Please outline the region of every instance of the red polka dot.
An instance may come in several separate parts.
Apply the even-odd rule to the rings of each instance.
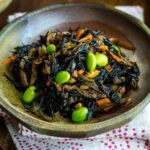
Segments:
[[[115,144],[115,142],[112,142],[112,144]]]
[[[75,143],[70,143],[72,145]]]
[[[123,135],[120,134],[117,136],[121,137]]]
[[[80,144],[80,146],[83,146],[83,144]]]
[[[130,145],[127,145],[128,150],[130,147]]]
[[[132,136],[131,138],[130,136],[130,140],[133,140]]]
[[[125,136],[128,134],[125,132],[124,135]]]
[[[125,131],[129,130],[127,129],[129,128],[125,128]]]
[[[146,135],[141,135],[141,137],[144,137]]]
[[[75,143],[75,145],[78,145],[78,143]]]
[[[140,146],[141,145],[137,145],[138,149]]]
[[[128,125],[125,125],[125,127],[128,127]]]
[[[100,142],[103,143],[102,139]]]
[[[114,135],[115,138],[117,138],[117,135]]]
[[[133,136],[136,136],[138,134],[134,133],[133,132]]]
[[[117,132],[114,130],[111,132],[114,134]]]
[[[76,148],[76,150],[79,150],[79,148]]]
[[[105,143],[105,145],[108,145],[108,143]]]
[[[126,141],[127,145],[129,142],[130,141]]]
[[[26,132],[28,132],[27,128],[25,131]]]
[[[133,128],[131,129],[134,131],[137,129]]]
[[[106,134],[106,136],[109,136],[109,134]]]
[[[70,148],[74,150],[74,147],[72,147]]]
[[[121,132],[121,130],[118,130],[118,132]]]
[[[122,144],[119,145],[122,147]]]
[[[109,141],[112,141],[112,139],[109,139]]]
[[[114,148],[117,149],[117,145],[115,145]]]
[[[60,144],[62,142],[59,141],[56,143]]]
[[[108,146],[109,150],[112,146],[110,145]]]

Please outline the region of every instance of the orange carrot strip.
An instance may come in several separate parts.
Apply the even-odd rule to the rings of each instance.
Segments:
[[[110,99],[108,98],[103,98],[105,99],[101,99],[97,101],[96,102],[98,106],[101,106],[105,104],[111,103]]]
[[[80,41],[84,41],[91,40],[92,39],[92,35],[90,34],[88,35],[87,35],[79,40]]]
[[[82,34],[84,33],[84,29],[80,29],[76,35],[75,39],[79,39]]]
[[[121,60],[121,58],[120,58],[114,54],[114,53],[109,51],[108,46],[104,45],[99,45],[101,46],[97,46],[96,48],[101,49],[105,51],[108,51],[109,53],[116,61],[120,62]]]
[[[3,60],[2,63],[2,64],[6,64],[11,62],[12,60],[16,60],[17,58],[17,56],[15,55],[13,56],[12,56]]]
[[[118,42],[120,46],[130,50],[135,50],[136,49],[133,45],[129,45],[121,40],[120,40],[117,38],[109,38],[109,40],[115,43],[117,43]]]
[[[59,89],[59,91],[62,91],[62,88],[60,84],[56,84]]]
[[[103,109],[105,112],[111,109],[112,107],[113,106],[109,106],[107,107],[106,107]]]
[[[121,60],[121,58],[120,58],[114,54],[114,53],[109,51],[109,53],[116,61],[120,62]]]
[[[106,65],[108,66],[105,66],[105,69],[110,72],[113,70],[110,65]]]
[[[15,55],[13,56],[11,56],[11,60],[16,60],[17,58],[17,56]]]
[[[133,99],[130,97],[129,96],[127,100],[130,101]]]
[[[52,79],[50,79],[46,82],[46,86],[50,86]]]
[[[85,70],[81,69],[79,70],[78,71],[79,76],[80,75],[84,73],[84,71]]]
[[[108,46],[104,45],[99,45],[101,46],[97,46],[96,48],[101,49],[105,51],[105,50],[108,51],[109,51]]]

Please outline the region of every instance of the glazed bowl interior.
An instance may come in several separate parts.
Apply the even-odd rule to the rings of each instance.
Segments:
[[[77,28],[80,23],[82,27],[86,27],[92,30],[97,29],[103,32],[109,37],[116,37],[130,44],[132,44],[136,47],[136,51],[132,51],[121,49],[131,60],[136,61],[140,70],[139,87],[136,91],[131,91],[128,95],[132,98],[131,102],[116,109],[105,113],[101,113],[95,118],[90,120],[83,123],[77,124],[71,122],[66,119],[62,121],[47,122],[40,119],[35,116],[30,114],[25,111],[20,101],[21,96],[19,92],[14,88],[15,87],[6,80],[3,75],[4,72],[11,76],[10,71],[9,65],[2,65],[0,62],[0,97],[1,95],[0,103],[6,110],[20,122],[21,122],[31,129],[41,133],[57,136],[66,137],[85,137],[94,135],[105,132],[114,128],[116,128],[128,122],[147,105],[149,101],[149,97],[145,98],[148,94],[150,90],[150,68],[150,53],[149,49],[150,45],[150,32],[146,26],[142,23],[134,18],[103,4],[97,3],[72,3],[70,4],[59,4],[47,7],[37,11],[28,14],[18,19],[9,25],[1,32],[0,39],[0,61],[7,57],[11,55],[13,48],[19,45],[27,44],[31,44],[39,39],[39,35],[44,35],[48,31],[54,31],[58,29],[62,31],[66,31],[70,28]]]

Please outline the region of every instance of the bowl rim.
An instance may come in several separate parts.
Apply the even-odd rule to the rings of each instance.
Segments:
[[[4,97],[2,93],[0,93],[0,99],[1,97],[0,103],[4,108],[18,120],[28,125],[29,127],[32,123],[32,126],[37,128],[40,129],[53,130],[57,131],[84,132],[90,131],[97,130],[101,128],[106,128],[106,123],[108,127],[110,125],[113,129],[113,125],[117,123],[119,127],[120,126],[126,123],[135,117],[138,113],[142,111],[145,106],[149,103],[150,99],[150,93],[139,103],[135,106],[129,110],[119,115],[107,120],[94,123],[80,124],[77,125],[76,123],[70,125],[66,125],[64,126],[61,124],[54,122],[49,122],[41,120],[38,119],[30,115],[26,114],[24,114],[21,110],[17,109]],[[77,5],[82,6],[80,5],[89,6],[94,6],[98,8],[103,8],[114,11],[122,15],[132,22],[132,23],[137,25],[142,28],[149,37],[150,37],[150,31],[149,29],[143,22],[136,18],[117,9],[110,5],[98,2],[93,2],[81,3],[75,2],[73,3],[64,3],[54,4],[37,10],[26,14],[23,16],[15,20],[4,27],[0,33],[0,40],[2,40],[9,31],[22,22],[22,21],[27,19],[28,17],[33,16],[42,12],[46,11],[67,6],[68,7]],[[136,109],[141,105],[140,110]],[[120,119],[121,116],[123,116],[123,119]],[[106,129],[108,130],[106,131],[110,130],[112,129]]]

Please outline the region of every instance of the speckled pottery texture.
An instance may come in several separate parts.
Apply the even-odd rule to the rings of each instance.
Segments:
[[[4,72],[11,76],[9,66],[0,64],[0,105],[11,115],[20,123],[35,131],[39,133],[55,136],[64,137],[72,137],[77,138],[93,136],[110,130],[121,126],[125,124],[134,118],[137,114],[143,110],[145,106],[149,103],[150,98],[150,68],[150,49],[149,51],[150,43],[150,30],[140,21],[135,18],[107,5],[99,3],[68,3],[66,4],[60,4],[52,5],[42,9],[29,13],[6,26],[0,33],[0,62],[5,58],[11,55],[11,51],[16,46],[33,42],[37,40],[39,35],[44,35],[48,31],[54,31],[57,29],[64,31],[68,30],[70,27],[75,28],[81,23],[82,27],[86,27],[90,29],[98,29],[106,33],[107,37],[116,37],[128,43],[133,44],[136,48],[136,52],[121,49],[131,60],[136,61],[138,65],[141,72],[140,77],[138,90],[129,92],[129,96],[133,99],[130,103],[124,105],[117,109],[110,111],[106,113],[100,113],[98,117],[82,123],[78,124],[70,121],[64,120],[60,121],[48,122],[44,121],[37,117],[26,112],[23,107],[20,101],[21,94],[2,76]]]

